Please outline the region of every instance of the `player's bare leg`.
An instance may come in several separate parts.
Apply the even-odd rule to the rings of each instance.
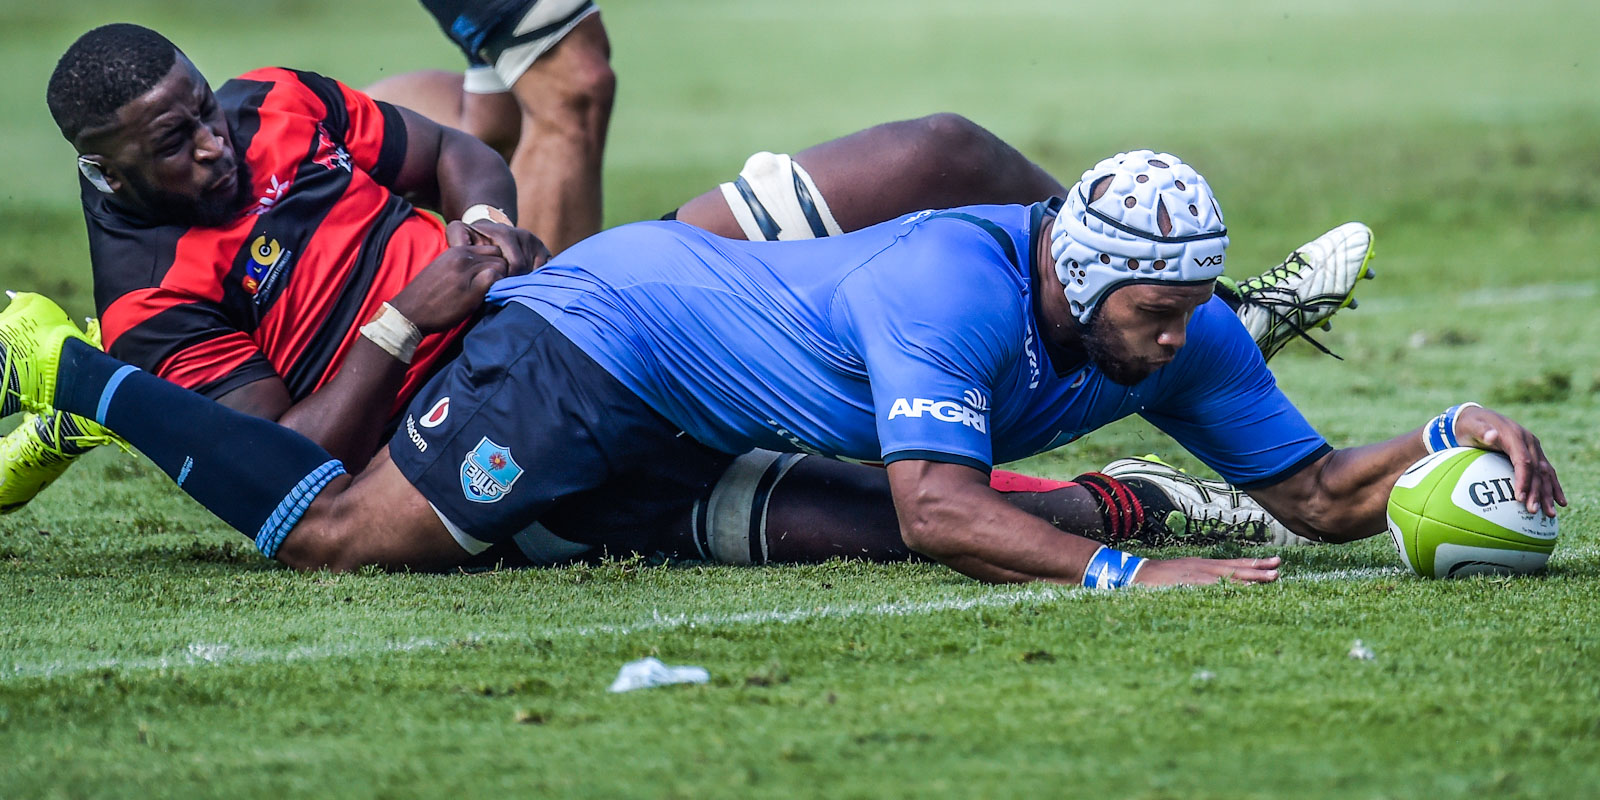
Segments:
[[[518,186],[519,223],[539,236],[555,253],[598,231],[601,223],[601,166],[617,78],[609,65],[610,45],[598,13],[584,19],[548,51],[535,60],[511,87],[521,112],[520,138],[509,164]]]
[[[470,91],[463,85],[467,79],[462,73],[439,70],[426,70],[397,75],[378,81],[364,90],[375,99],[409,108],[438,123],[465,131],[491,146],[509,162],[520,137],[521,113],[515,98],[508,90],[492,91]]]
[[[955,114],[937,114],[926,117],[883,124],[805,149],[794,156],[824,196],[840,228],[851,231],[923,209],[987,203],[1006,204],[1032,203],[1066,191],[1060,183],[1000,138],[970,120]],[[677,219],[731,239],[746,237],[721,191],[715,190],[694,198],[679,209]]]
[[[357,477],[337,479],[324,488],[284,540],[274,557],[293,568],[347,571],[371,564],[391,569],[441,571],[465,562],[469,554],[456,542],[418,490],[410,484],[391,461],[387,446]]]

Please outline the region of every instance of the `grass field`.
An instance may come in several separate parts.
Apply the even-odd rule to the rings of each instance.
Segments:
[[[1112,150],[1146,145],[1181,153],[1209,177],[1227,211],[1239,275],[1348,218],[1377,230],[1379,278],[1325,338],[1344,363],[1292,346],[1273,363],[1286,390],[1336,445],[1361,444],[1415,427],[1450,403],[1477,398],[1519,418],[1543,437],[1573,502],[1547,577],[1430,583],[1401,574],[1389,542],[1284,551],[1286,580],[1272,586],[1095,594],[1051,587],[985,587],[936,566],[837,563],[805,568],[744,569],[634,563],[467,576],[294,574],[263,560],[142,460],[99,451],[27,509],[0,519],[0,796],[679,797],[1575,797],[1600,795],[1600,459],[1594,424],[1600,401],[1600,65],[1593,42],[1600,18],[1590,2],[1250,0],[1231,4],[1012,2],[606,0],[620,86],[606,173],[608,223],[655,216],[730,175],[753,149],[791,150],[883,120],[950,109],[989,125],[1065,180]],[[78,0],[60,7],[0,1],[0,287],[48,291],[81,315],[91,312],[90,278],[69,148],[53,130],[42,97],[50,66],[75,35],[97,23],[129,18],[164,30],[215,80],[269,62],[319,70],[358,85],[397,71],[457,63],[429,18],[411,1]],[[1141,424],[1122,424],[1020,468],[1063,477],[1123,455],[1174,448]],[[604,691],[621,663],[647,655],[710,669],[710,684],[612,696]]]

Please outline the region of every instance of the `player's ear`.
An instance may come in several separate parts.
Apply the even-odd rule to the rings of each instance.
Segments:
[[[107,173],[100,157],[93,155],[80,155],[77,159],[77,165],[80,172],[84,177],[97,191],[107,194],[113,194],[120,186],[120,182]]]

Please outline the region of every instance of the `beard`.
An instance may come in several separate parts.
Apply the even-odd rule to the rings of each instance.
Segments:
[[[1157,368],[1144,361],[1133,356],[1126,345],[1104,321],[1104,316],[1096,313],[1081,336],[1081,343],[1092,364],[1114,383],[1124,386],[1133,386],[1148,378]]]
[[[191,197],[172,193],[153,185],[130,179],[136,195],[150,216],[163,223],[205,228],[220,227],[234,219],[250,201],[253,193],[248,166],[243,161],[237,162],[235,188],[228,194],[216,193],[199,197]]]

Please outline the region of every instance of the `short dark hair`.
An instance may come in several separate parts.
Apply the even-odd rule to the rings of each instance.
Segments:
[[[73,143],[84,130],[108,122],[120,107],[148,91],[170,72],[180,51],[165,37],[153,30],[129,23],[115,23],[93,29],[79,37],[60,58],[48,83],[47,100],[51,114],[66,140]]]

